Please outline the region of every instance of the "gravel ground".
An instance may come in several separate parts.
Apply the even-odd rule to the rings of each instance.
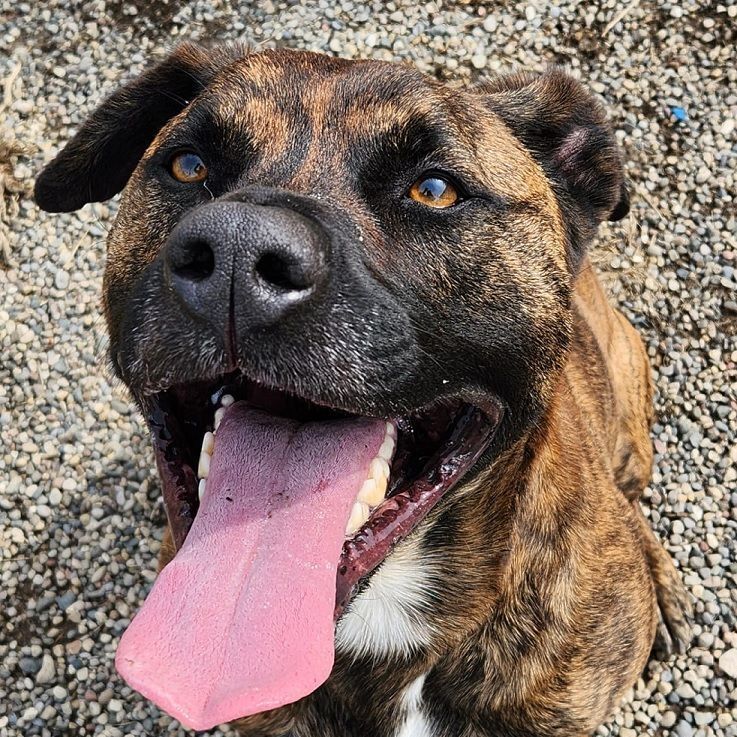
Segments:
[[[28,195],[33,175],[107,93],[178,39],[244,38],[262,45],[282,44],[344,55],[411,61],[428,73],[465,82],[502,69],[562,63],[591,85],[610,107],[626,157],[635,196],[631,220],[603,232],[596,252],[614,297],[645,336],[657,379],[656,470],[644,503],[650,519],[680,567],[697,606],[695,640],[687,656],[650,664],[628,702],[598,734],[737,737],[737,443],[737,272],[737,137],[736,4],[691,0],[510,3],[427,2],[184,2],[173,0],[134,4],[113,0],[0,1],[0,177],[0,327],[0,612],[0,735],[140,735],[185,734],[178,725],[123,684],[112,667],[117,640],[152,583],[164,516],[145,432],[123,389],[105,368],[105,339],[99,299],[105,236],[116,204],[89,206],[79,213],[52,217],[39,212]]]

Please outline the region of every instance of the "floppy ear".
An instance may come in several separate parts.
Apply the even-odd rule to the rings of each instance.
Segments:
[[[36,180],[34,192],[36,203],[48,212],[67,212],[75,210],[90,202],[107,200],[122,190],[146,149],[161,128],[203,90],[218,71],[231,62],[247,54],[246,47],[239,45],[206,49],[187,43],[179,46],[164,60],[115,92],[93,112],[76,135],[44,169]]]
[[[579,262],[586,246],[603,220],[620,220],[629,212],[629,197],[625,182],[620,150],[601,104],[577,81],[559,69],[554,68],[542,74],[520,73],[506,75],[482,84],[479,89],[487,97],[490,108],[500,117],[543,167],[551,181],[566,220],[574,265]]]

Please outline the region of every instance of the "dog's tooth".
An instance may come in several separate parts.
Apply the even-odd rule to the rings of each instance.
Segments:
[[[214,448],[214,440],[215,438],[212,432],[209,431],[204,434],[203,439],[201,452],[211,456]]]
[[[386,422],[386,436],[392,437],[392,438],[396,439],[397,435],[396,425],[392,422]]]
[[[235,400],[233,396],[229,394],[225,394],[221,399],[221,404],[223,407],[227,407],[231,405],[235,402]]]
[[[198,488],[198,495],[201,503],[203,499],[205,494],[206,488],[206,481],[204,478],[199,481]]]
[[[370,511],[367,505],[363,502],[357,501],[353,505],[349,519],[346,526],[345,535],[352,535],[359,530],[368,519],[369,517]]]
[[[373,478],[368,478],[362,486],[357,497],[358,501],[368,505],[370,507],[376,507],[383,501],[386,489],[386,481],[380,482]]]
[[[388,477],[378,480],[375,479],[378,489],[377,493],[381,493],[381,501],[383,501],[385,497],[388,486]]]
[[[389,436],[386,436],[378,452],[378,456],[384,459],[388,462],[392,459],[394,451],[395,446],[395,442],[393,438]]]
[[[390,468],[387,460],[381,457],[375,457],[371,463],[368,475],[379,481],[388,479],[390,474]]]
[[[206,479],[209,475],[210,465],[211,458],[209,454],[203,453],[200,455],[197,473],[198,477],[202,479]]]
[[[224,407],[220,407],[215,413],[214,418],[214,429],[216,432],[218,428],[226,411]]]

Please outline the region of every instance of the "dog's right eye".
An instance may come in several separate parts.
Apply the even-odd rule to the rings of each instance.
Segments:
[[[203,181],[207,178],[208,172],[207,167],[199,156],[192,152],[181,152],[172,158],[169,165],[169,170],[173,178],[182,183],[194,183]]]
[[[439,209],[444,209],[453,206],[459,201],[460,197],[456,187],[445,177],[436,173],[429,173],[422,176],[413,184],[408,193],[410,198],[426,206]]]

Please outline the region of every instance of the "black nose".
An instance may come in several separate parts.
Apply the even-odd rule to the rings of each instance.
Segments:
[[[290,209],[239,202],[218,202],[205,205],[187,215],[172,232],[166,250],[166,265],[171,285],[190,313],[225,327],[234,312],[244,316],[250,327],[265,326],[280,320],[288,311],[308,301],[326,279],[325,234],[315,222]]]

